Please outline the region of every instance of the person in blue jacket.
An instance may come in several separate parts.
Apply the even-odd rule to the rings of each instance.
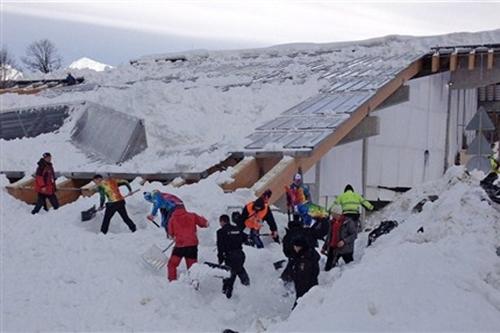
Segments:
[[[184,205],[181,199],[169,193],[164,193],[157,190],[152,191],[143,193],[145,200],[153,204],[153,207],[151,212],[147,217],[148,220],[153,221],[157,215],[159,210],[161,214],[161,227],[165,228],[168,235],[168,222],[171,215],[176,208]]]

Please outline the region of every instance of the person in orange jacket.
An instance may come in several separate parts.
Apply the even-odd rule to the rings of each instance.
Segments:
[[[243,209],[240,220],[240,227],[243,231],[245,227],[250,229],[249,237],[253,244],[258,248],[263,248],[264,246],[259,234],[260,234],[260,228],[262,227],[263,221],[266,221],[271,231],[271,235],[274,241],[279,242],[279,238],[277,230],[277,226],[271,210],[263,197],[260,197],[253,202],[249,202]]]
[[[49,200],[54,209],[59,209],[59,203],[57,198],[55,194],[56,191],[55,174],[52,162],[52,157],[50,153],[46,151],[38,162],[38,166],[36,171],[35,184],[35,190],[38,195],[37,203],[31,213],[33,214],[37,214],[43,206],[45,211],[49,211],[46,204],[46,200]]]
[[[175,244],[167,265],[167,276],[169,281],[173,281],[177,279],[177,269],[183,257],[185,259],[188,270],[193,264],[197,262],[198,254],[198,248],[197,227],[208,228],[208,223],[207,219],[194,213],[187,212],[184,206],[180,206],[175,209],[170,218],[168,225],[168,233],[174,240]]]

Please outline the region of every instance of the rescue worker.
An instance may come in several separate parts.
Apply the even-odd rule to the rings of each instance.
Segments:
[[[342,258],[346,264],[353,262],[354,243],[357,237],[357,232],[356,223],[351,219],[334,210],[333,215],[331,220],[330,229],[321,252],[323,254],[327,254],[327,260],[325,266],[325,271],[328,271],[335,267],[339,259]]]
[[[498,178],[500,173],[500,153],[498,153],[498,157],[495,158],[495,154],[491,154],[488,159],[489,159],[490,165],[490,172],[481,182],[481,186],[486,186],[488,187],[493,185]]]
[[[111,219],[116,212],[118,212],[124,222],[129,228],[131,232],[136,232],[136,226],[127,213],[124,196],[119,192],[119,186],[126,186],[131,194],[132,190],[128,181],[120,179],[108,178],[104,179],[102,175],[97,174],[93,177],[93,181],[97,186],[95,190],[99,192],[100,196],[100,205],[99,210],[104,209],[104,205],[106,202],[104,216],[100,231],[104,234],[107,233]]]
[[[330,208],[331,211],[334,205],[339,205],[342,210],[342,214],[351,219],[355,221],[358,229],[361,227],[359,219],[360,215],[360,206],[364,206],[367,210],[373,210],[373,205],[369,201],[362,197],[359,193],[355,192],[352,186],[349,183],[345,188],[343,193],[337,197],[335,202]]]
[[[168,238],[168,223],[169,219],[175,208],[185,206],[181,199],[174,195],[169,193],[160,192],[159,190],[154,190],[150,192],[143,192],[144,199],[149,202],[153,204],[152,211],[146,218],[150,221],[154,222],[155,217],[157,216],[158,211],[160,211],[161,217],[161,227],[163,227],[167,233]]]
[[[250,202],[243,208],[240,220],[240,229],[249,228],[250,231],[249,236],[251,242],[258,248],[263,248],[264,246],[260,236],[260,230],[264,221],[266,221],[269,226],[271,232],[271,236],[275,242],[279,242],[279,237],[275,220],[271,210],[262,197],[257,198],[254,202]]]
[[[185,259],[187,268],[188,269],[195,263],[197,262],[198,254],[198,248],[197,227],[208,228],[208,221],[203,217],[191,212],[187,212],[184,206],[180,206],[175,209],[170,218],[168,225],[168,233],[174,240],[175,244],[167,265],[167,274],[169,282],[177,279],[177,268],[183,258]]]
[[[219,217],[219,222],[221,227],[217,232],[217,253],[219,265],[224,263],[231,268],[231,276],[223,280],[223,286],[222,291],[226,296],[227,298],[231,298],[234,284],[236,277],[239,277],[241,283],[247,287],[250,283],[250,279],[244,267],[245,255],[242,248],[242,244],[246,241],[247,235],[239,228],[230,224],[229,216],[224,214]]]
[[[308,187],[303,183],[303,179],[301,174],[297,173],[294,177],[293,183],[287,188],[287,207],[290,216],[290,211],[295,216],[299,216],[304,224],[304,225],[309,226],[313,223],[312,218],[309,214],[309,206],[308,204],[311,200],[310,192]]]
[[[59,209],[59,203],[57,198],[55,194],[56,190],[55,174],[52,162],[52,157],[50,153],[46,151],[38,162],[38,166],[36,171],[35,182],[35,190],[38,196],[36,205],[35,206],[31,213],[33,214],[37,214],[43,206],[45,211],[48,211],[47,205],[46,201],[49,200],[54,209]]]
[[[317,246],[317,241],[313,234],[313,230],[310,228],[304,228],[301,222],[297,219],[296,219],[289,222],[286,231],[285,235],[282,240],[283,246],[283,252],[288,259],[287,264],[280,277],[284,282],[288,282],[292,281],[292,270],[293,262],[296,258],[297,253],[293,249],[293,243],[295,239],[300,238],[305,238],[309,246],[313,248]]]
[[[299,237],[294,239],[292,243],[295,259],[292,264],[291,273],[296,293],[296,300],[293,307],[294,309],[297,304],[297,300],[310,290],[313,286],[318,285],[319,265],[320,256],[313,247],[310,246],[304,237]]]

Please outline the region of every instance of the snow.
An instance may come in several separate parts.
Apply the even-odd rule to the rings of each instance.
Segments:
[[[477,180],[466,175],[462,168],[452,168],[443,179],[412,189],[369,221],[375,223],[383,219],[398,219],[400,226],[365,249],[367,233],[360,234],[356,245],[355,262],[320,274],[320,283],[301,299],[297,308],[291,312],[294,296],[278,279],[280,272],[273,269],[272,263],[283,258],[281,247],[264,237],[267,246],[263,249],[245,248],[251,285],[246,288],[236,281],[233,299],[227,300],[221,292],[221,279],[212,277],[205,266],[195,267],[192,276],[186,275],[184,263],[180,265],[178,282],[168,283],[164,271],[154,271],[145,266],[140,256],[154,243],[163,249],[168,243],[163,232],[144,219],[151,207],[138,194],[127,199],[127,208],[138,229],[133,235],[118,217],[113,217],[108,235],[98,234],[103,213],[90,222],[79,222],[80,212],[97,203],[97,196],[81,199],[58,210],[34,216],[29,215],[31,207],[10,197],[3,187],[0,192],[2,207],[9,207],[1,210],[2,254],[2,331],[146,331],[219,332],[226,328],[242,331],[381,331],[496,331],[500,325],[500,258],[495,255],[495,248],[500,245],[500,211],[489,204]],[[142,190],[159,189],[172,192],[183,199],[188,209],[206,216],[210,223],[209,229],[199,229],[199,261],[216,261],[215,232],[218,228],[217,217],[227,211],[227,206],[241,206],[252,197],[248,189],[225,195],[217,184],[216,174],[198,183],[177,188],[165,187],[158,183],[146,183]],[[426,196],[438,193],[439,200],[425,205],[421,214],[411,214],[412,206]],[[286,222],[286,215],[276,213],[281,236]],[[200,288],[197,292],[191,285],[192,277],[200,280]],[[422,226],[424,234],[415,231]]]
[[[71,74],[85,77],[85,82],[97,87],[88,91],[69,90],[59,94],[41,93],[37,95],[4,94],[1,101],[2,109],[88,100],[146,120],[148,148],[141,154],[119,166],[93,160],[71,145],[66,131],[29,139],[31,149],[19,151],[17,142],[0,140],[0,147],[4,156],[2,168],[23,171],[32,171],[32,165],[41,152],[52,149],[49,142],[66,142],[64,159],[54,154],[57,169],[67,171],[81,170],[85,163],[91,169],[130,172],[157,172],[202,171],[226,158],[230,152],[240,150],[247,142],[245,138],[257,127],[276,117],[289,108],[317,93],[329,83],[311,68],[320,63],[334,66],[338,62],[357,58],[367,54],[371,55],[412,54],[419,55],[429,51],[429,47],[439,44],[470,44],[500,42],[500,30],[488,32],[419,38],[394,36],[358,42],[323,44],[290,44],[261,49],[221,51],[194,51],[174,54],[146,56],[138,60],[136,65],[125,64],[103,72],[88,70],[74,70]],[[155,61],[184,56],[188,61],[180,62]],[[64,78],[67,73],[63,71],[52,73],[47,77]]]
[[[151,207],[137,194],[127,199],[127,210],[139,229],[132,234],[118,216],[113,217],[108,235],[99,234],[102,212],[92,221],[80,222],[80,213],[98,202],[98,197],[82,198],[57,210],[30,215],[32,207],[6,194],[7,179],[0,174],[1,292],[1,331],[12,332],[52,331],[136,331],[219,332],[226,328],[247,332],[277,331],[497,331],[500,326],[500,258],[494,252],[500,244],[500,210],[488,201],[476,175],[467,175],[462,168],[450,168],[442,179],[421,185],[402,195],[382,211],[372,215],[367,223],[373,226],[383,220],[394,219],[400,222],[399,227],[366,249],[367,233],[360,234],[356,243],[355,261],[320,274],[320,284],[303,297],[291,313],[295,295],[278,280],[280,272],[274,270],[272,263],[283,258],[281,246],[264,237],[265,249],[245,248],[251,285],[245,288],[237,280],[232,299],[227,300],[221,292],[221,279],[211,276],[205,266],[195,267],[191,276],[186,273],[184,263],[179,267],[180,279],[168,284],[164,271],[156,272],[145,266],[140,256],[154,243],[162,249],[169,244],[163,232],[144,219]],[[3,94],[1,108],[90,100],[146,120],[149,149],[119,166],[109,165],[91,159],[68,142],[74,118],[69,120],[57,133],[43,134],[35,138],[0,141],[1,169],[33,171],[37,160],[44,151],[52,151],[56,170],[99,171],[199,171],[219,161],[242,142],[254,128],[315,93],[324,85],[301,61],[321,56],[333,61],[339,57],[353,57],[352,53],[399,52],[404,49],[421,52],[437,44],[485,43],[500,40],[499,30],[493,32],[418,38],[395,36],[363,42],[322,45],[287,45],[257,50],[197,53],[185,62],[157,63],[148,58],[136,66],[125,65],[103,72],[85,71],[86,82],[98,85],[96,90],[67,92],[55,96]],[[209,229],[199,229],[199,261],[216,261],[215,233],[218,228],[217,218],[232,206],[241,207],[254,196],[248,188],[225,194],[218,184],[230,177],[228,171],[214,174],[198,183],[176,188],[148,182],[140,190],[160,189],[180,196],[189,210],[209,218]],[[421,213],[410,213],[414,205],[430,194],[438,194],[440,199],[425,204]],[[266,83],[256,79],[272,73],[280,68],[284,76],[292,75],[292,79],[276,78]],[[277,212],[275,216],[282,237],[287,216]],[[192,278],[200,279],[200,289],[195,291],[190,282]],[[131,185],[135,189],[141,185],[136,181]],[[423,225],[424,233],[415,232]]]
[[[102,63],[86,57],[83,57],[71,63],[68,67],[70,69],[75,69],[79,70],[86,69],[95,70],[93,71],[99,72],[112,69],[113,67],[109,65]]]
[[[19,80],[23,79],[23,73],[15,68],[9,65],[5,65],[4,67],[0,67],[0,77],[4,80]]]

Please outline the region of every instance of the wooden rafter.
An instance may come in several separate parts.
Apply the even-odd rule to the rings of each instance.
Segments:
[[[431,69],[432,73],[434,73],[438,71],[440,67],[440,56],[439,52],[435,52],[432,56]]]
[[[450,68],[449,68],[452,72],[456,70],[458,66],[458,55],[457,51],[454,51],[450,56]]]
[[[487,69],[489,70],[493,69],[494,63],[494,51],[493,49],[489,49],[488,51],[487,60]]]
[[[473,50],[469,53],[468,58],[468,70],[474,70],[475,66],[475,50]]]

